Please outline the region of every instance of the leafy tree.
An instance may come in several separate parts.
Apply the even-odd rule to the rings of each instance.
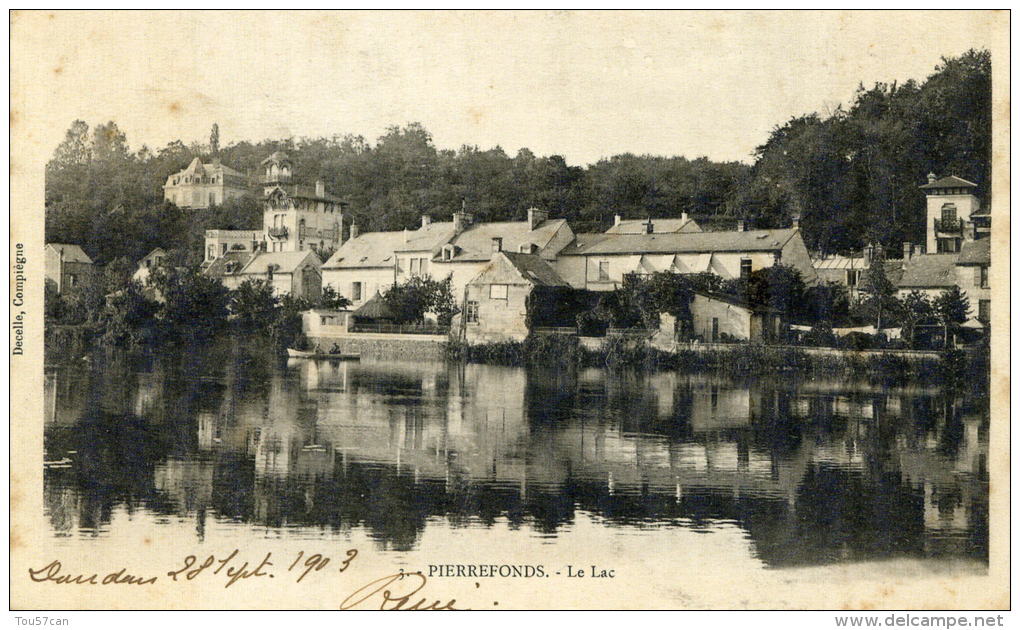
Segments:
[[[163,301],[158,313],[160,324],[167,336],[184,341],[202,341],[207,340],[223,329],[228,316],[229,292],[218,280],[203,275],[190,268],[162,267],[155,270],[150,276],[150,283],[162,297]]]
[[[322,291],[318,301],[318,307],[333,310],[343,310],[352,304],[352,301],[340,294],[336,290],[332,285],[327,284],[322,287]]]
[[[458,312],[451,285],[451,277],[438,282],[427,276],[415,276],[402,283],[392,286],[381,296],[394,315],[395,319],[398,323],[423,323],[427,313],[435,314],[440,325],[448,325],[454,314]]]
[[[934,305],[927,294],[919,291],[912,291],[900,300],[900,307],[901,337],[909,343],[911,347],[916,347],[916,332],[917,326],[934,318],[935,314]]]
[[[950,343],[950,333],[954,334],[958,331],[961,324],[967,321],[970,308],[969,300],[957,285],[939,295],[934,301],[933,309],[937,317],[943,325],[945,345],[948,349]]]
[[[128,348],[139,348],[158,341],[160,332],[155,318],[160,306],[157,302],[147,297],[139,283],[132,281],[118,291],[108,297],[101,316],[104,330],[102,338],[103,343]]]
[[[272,287],[267,281],[260,279],[247,279],[230,293],[229,309],[233,322],[238,328],[248,331],[263,331],[268,330],[276,318],[278,299],[274,296]]]
[[[866,294],[862,301],[860,311],[865,317],[874,322],[875,327],[880,330],[896,313],[899,303],[896,299],[896,287],[887,276],[884,257],[878,252],[864,275],[861,288]]]

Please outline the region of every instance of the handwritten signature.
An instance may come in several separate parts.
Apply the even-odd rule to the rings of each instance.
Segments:
[[[363,604],[378,610],[470,610],[455,607],[456,599],[451,599],[445,602],[441,600],[431,600],[423,597],[418,600],[415,596],[427,585],[427,579],[421,572],[407,573],[401,572],[374,580],[350,594],[340,605],[340,610],[351,610]]]

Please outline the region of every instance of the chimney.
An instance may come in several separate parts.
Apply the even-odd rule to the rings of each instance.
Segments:
[[[687,212],[682,212],[681,215],[681,221],[685,223],[689,220],[689,216]]]
[[[741,219],[737,221],[736,230],[736,231],[741,232],[747,231],[746,230],[746,224],[745,220]]]
[[[654,231],[654,226],[650,217],[644,224],[645,232],[647,234],[652,234]]]
[[[865,265],[870,265],[874,257],[874,252],[875,250],[874,245],[870,244],[865,246],[863,250],[863,256]]]
[[[325,196],[325,189],[323,180],[317,178],[315,185],[316,196],[321,198]]]
[[[403,243],[406,245],[408,242],[408,230],[404,227],[403,234]]]
[[[934,172],[930,172],[927,176],[928,184],[934,184],[937,179],[937,177]]]
[[[492,252],[497,253],[502,251],[502,237],[492,237]]]
[[[910,260],[912,256],[913,250],[913,244],[909,242],[903,242],[902,247],[902,258],[905,263]]]
[[[431,217],[429,215],[423,214],[421,217],[421,228],[425,228],[429,226],[431,221]]]
[[[799,229],[800,227],[800,216],[795,214],[792,218],[791,223],[791,227],[794,229]]]
[[[455,234],[459,234],[465,230],[471,222],[471,215],[462,211],[453,213],[453,221]]]
[[[535,230],[542,223],[548,219],[548,212],[533,207],[528,209],[528,222],[530,230]]]
[[[359,232],[358,231],[358,227],[356,223],[352,223],[350,227],[350,234],[349,239],[353,239],[357,238]]]
[[[621,216],[617,214],[618,215],[614,215],[614,226],[616,226],[620,225],[621,221]]]

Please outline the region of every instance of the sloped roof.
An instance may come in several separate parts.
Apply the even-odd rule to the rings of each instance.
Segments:
[[[395,316],[380,294],[377,293],[360,307],[353,312],[353,317],[373,319],[393,319]]]
[[[956,264],[961,265],[973,265],[990,264],[990,238],[971,241],[967,241],[962,244],[958,259]]]
[[[274,273],[293,273],[303,265],[309,258],[316,268],[321,267],[321,263],[317,255],[311,251],[292,251],[290,252],[261,252],[254,255],[240,272],[244,274],[261,274],[266,272],[270,265],[274,265]]]
[[[205,268],[203,272],[207,276],[220,278],[231,275],[236,275],[240,273],[250,260],[254,257],[254,253],[243,251],[229,251],[210,262]],[[234,263],[232,270],[228,272],[229,263]]]
[[[904,264],[903,274],[898,283],[900,288],[948,288],[956,285],[955,266],[959,255],[955,253],[948,254],[923,254],[914,257]]]
[[[263,196],[267,198],[277,189],[282,190],[285,195],[292,198],[318,200],[327,201],[337,203],[343,202],[342,199],[333,195],[327,191],[322,195],[317,194],[315,186],[311,186],[293,183],[278,183]]]
[[[964,187],[977,187],[977,184],[974,183],[956,176],[948,176],[936,180],[936,181],[920,186],[921,189],[959,188]]]
[[[650,219],[652,223],[653,233],[702,232],[701,228],[693,219],[671,218],[661,218],[657,219]],[[645,226],[649,219],[640,219],[638,220],[624,220],[606,230],[606,234],[645,234]]]
[[[281,151],[276,151],[260,162],[264,164],[272,162],[290,162],[289,156],[285,152]]]
[[[493,261],[494,265],[498,260],[500,255],[519,274],[522,279],[535,286],[569,286],[546,261],[536,254],[529,254],[501,251]],[[489,269],[485,269],[476,279],[481,278]]]
[[[593,255],[655,253],[689,253],[770,251],[781,250],[798,231],[794,228],[767,230],[654,234],[584,235],[579,235],[573,244],[564,250],[560,255]]]
[[[140,263],[152,258],[159,256],[166,256],[166,251],[160,247],[156,247],[145,256],[139,261]]]
[[[453,236],[453,222],[437,222],[416,230],[377,232],[366,232],[344,242],[323,266],[327,268],[386,268],[393,267],[395,263],[395,252],[420,251],[433,252]]]
[[[492,258],[492,238],[502,238],[502,250],[507,251],[519,251],[521,245],[534,244],[541,250],[546,247],[560,228],[567,223],[563,218],[543,221],[535,230],[531,230],[528,222],[486,222],[471,225],[450,242],[458,248],[451,261],[486,261]]]
[[[813,267],[817,270],[828,270],[835,269],[839,270],[846,269],[853,269],[860,270],[867,269],[870,265],[866,258],[862,257],[850,257],[838,255],[835,255],[824,258],[811,260]]]
[[[225,174],[240,177],[244,177],[244,175],[217,160],[209,163],[203,163],[199,157],[195,157],[186,168],[172,175],[171,178],[175,176],[194,175],[199,176],[207,173],[218,174]]]
[[[62,253],[64,262],[71,262],[92,264],[93,262],[78,245],[74,244],[48,243],[45,247],[53,247],[58,253]]]

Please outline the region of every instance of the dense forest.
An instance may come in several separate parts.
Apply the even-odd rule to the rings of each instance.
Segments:
[[[90,129],[86,121],[74,121],[46,168],[46,240],[78,243],[100,264],[119,258],[136,260],[158,245],[200,256],[202,235],[206,228],[260,228],[261,216],[256,196],[204,211],[181,210],[163,201],[162,186],[168,175],[185,167],[194,157],[217,158],[242,173],[258,174],[260,161],[277,149],[289,153],[299,179],[323,178],[328,189],[350,201],[350,213],[363,231],[414,227],[423,213],[442,220],[463,205],[480,220],[521,220],[532,205],[569,220],[577,232],[605,229],[616,214],[634,218],[694,215],[707,226],[729,227],[740,217],[756,227],[782,227],[799,215],[809,247],[825,252],[847,251],[877,240],[898,250],[901,240],[922,241],[924,197],[918,188],[929,171],[972,179],[986,194],[991,172],[991,71],[988,51],[971,51],[957,58],[944,59],[926,81],[861,86],[850,104],[824,116],[808,113],[776,127],[755,153],[753,164],[623,153],[587,166],[570,165],[560,156],[539,157],[524,147],[511,157],[501,148],[464,146],[457,150],[437,148],[425,127],[417,123],[392,127],[373,144],[360,135],[266,140],[219,146],[219,128],[214,124],[207,142],[174,141],[162,148],[132,148],[113,120]]]

